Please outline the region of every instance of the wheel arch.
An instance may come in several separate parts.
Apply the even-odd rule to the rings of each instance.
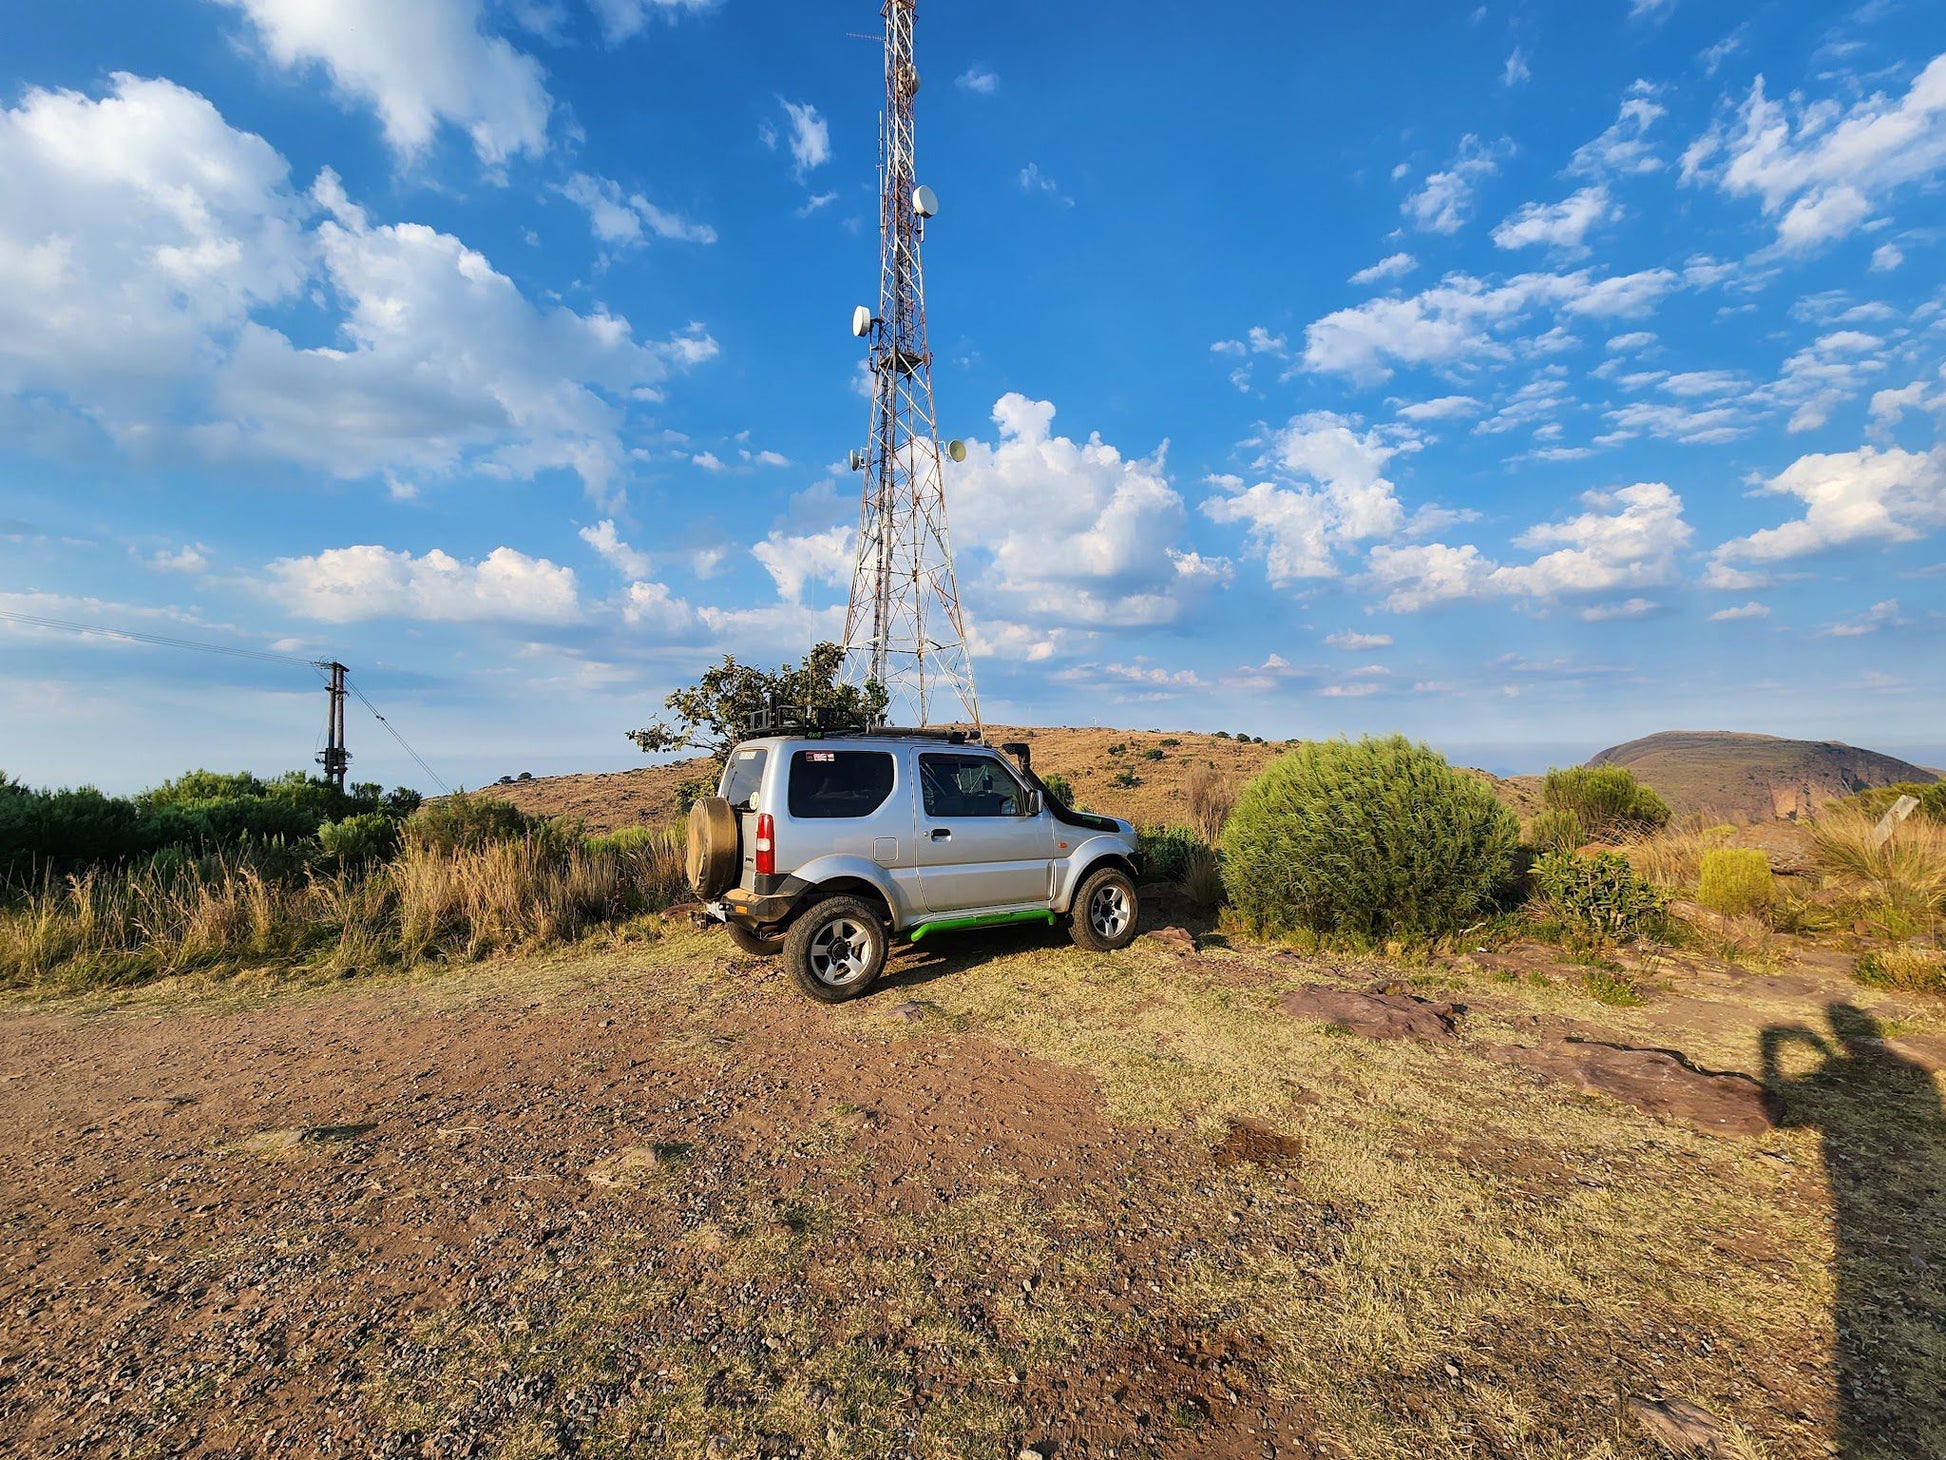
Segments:
[[[1069,870],[1054,910],[1063,913],[1071,912],[1074,898],[1083,881],[1104,866],[1113,866],[1127,874],[1139,886],[1140,874],[1132,858],[1120,844],[1104,838],[1102,846],[1091,848],[1085,844],[1071,860]]]

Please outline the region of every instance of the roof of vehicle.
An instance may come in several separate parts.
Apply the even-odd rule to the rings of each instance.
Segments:
[[[964,733],[924,728],[885,727],[869,731],[830,732],[823,733],[793,732],[754,736],[738,742],[734,749],[796,745],[830,746],[858,748],[884,745],[889,742],[919,743],[960,750],[985,750],[999,756],[1000,750]]]

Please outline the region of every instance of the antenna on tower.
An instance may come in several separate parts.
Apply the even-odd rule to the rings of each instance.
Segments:
[[[916,0],[885,0],[884,110],[881,121],[881,286],[876,314],[862,305],[853,313],[853,334],[869,339],[869,361],[874,380],[871,435],[867,451],[851,453],[852,468],[865,472],[857,550],[845,628],[846,680],[881,684],[889,697],[888,717],[927,726],[940,712],[978,727],[980,720],[951,551],[944,488],[944,460],[963,461],[966,449],[957,441],[943,455],[937,431],[920,249],[925,223],[940,209],[937,195],[914,178],[914,100],[921,85],[912,47]]]

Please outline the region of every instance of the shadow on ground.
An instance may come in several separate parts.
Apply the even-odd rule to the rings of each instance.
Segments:
[[[1946,1454],[1946,1422],[1938,1404],[1946,1388],[1946,1111],[1929,1072],[1885,1046],[1885,1031],[1870,1014],[1846,1002],[1827,1006],[1831,1039],[1800,1025],[1770,1027],[1761,1034],[1764,1080],[1782,1101],[1784,1123],[1819,1131],[1830,1193],[1836,1280],[1837,1414],[1838,1452],[1849,1460]],[[1783,1069],[1793,1046],[1820,1061],[1810,1072],[1791,1077]]]

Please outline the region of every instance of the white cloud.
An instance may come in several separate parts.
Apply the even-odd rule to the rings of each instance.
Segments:
[[[1693,536],[1679,497],[1662,483],[1640,483],[1608,492],[1584,493],[1585,512],[1561,521],[1536,525],[1517,536],[1515,545],[1530,550],[1552,548],[1524,564],[1499,565],[1471,545],[1377,546],[1369,554],[1365,582],[1383,593],[1383,607],[1409,613],[1444,602],[1511,595],[1543,601],[1600,595],[1666,584],[1675,579],[1677,555]],[[1656,605],[1633,597],[1616,604],[1591,606],[1593,618],[1640,615]]]
[[[799,208],[794,210],[793,216],[801,219],[810,217],[836,200],[839,195],[835,191],[811,195]]]
[[[1074,200],[1062,192],[1056,180],[1044,173],[1037,162],[1030,161],[1018,174],[1018,181],[1023,191],[1048,194],[1063,206],[1073,206]]]
[[[696,629],[700,621],[697,611],[685,600],[674,594],[666,585],[657,582],[639,581],[630,584],[623,602],[623,619],[630,627],[648,627],[670,637],[685,635]]]
[[[1872,254],[1870,268],[1876,272],[1891,272],[1901,267],[1905,259],[1903,252],[1896,245],[1888,243],[1877,247]]]
[[[1770,616],[1770,609],[1762,603],[1752,600],[1742,605],[1719,610],[1709,615],[1710,621],[1717,622],[1729,622],[1764,619]]]
[[[620,186],[612,180],[576,172],[562,188],[562,194],[588,212],[593,233],[603,243],[624,247],[642,242],[645,227],[659,238],[710,245],[718,240],[714,229],[707,225],[694,223],[655,205],[639,194],[624,195]]]
[[[975,64],[959,75],[955,81],[956,87],[973,94],[985,96],[994,94],[998,90],[999,80],[998,75],[988,68]]]
[[[1446,169],[1429,175],[1418,190],[1407,197],[1401,206],[1403,214],[1421,230],[1444,234],[1456,233],[1470,217],[1472,195],[1477,184],[1497,172],[1499,156],[1508,144],[1485,145],[1472,133],[1463,137],[1454,157]]]
[[[1094,434],[1083,443],[1051,432],[1054,405],[1009,392],[994,405],[998,442],[969,441],[967,460],[953,469],[952,531],[955,546],[991,556],[991,571],[982,571],[963,558],[959,566],[961,589],[976,599],[998,600],[1009,620],[1124,628],[1173,621],[1193,598],[1228,578],[1228,564],[1174,548],[1187,518],[1180,497],[1168,482],[1162,449],[1149,459],[1129,459]]]
[[[1572,175],[1600,178],[1613,175],[1641,175],[1659,170],[1665,165],[1652,148],[1647,134],[1667,112],[1657,99],[1658,89],[1647,81],[1637,80],[1625,91],[1616,122],[1597,137],[1576,150],[1567,170]]]
[[[1659,22],[1675,9],[1676,0],[1629,0],[1630,6],[1629,20],[1640,21]]]
[[[1762,486],[1765,493],[1796,498],[1805,505],[1803,517],[1723,543],[1714,554],[1712,567],[1724,569],[1723,581],[1755,582],[1736,565],[1767,566],[1830,549],[1864,543],[1913,541],[1946,524],[1946,446],[1922,453],[1865,446],[1853,452],[1804,455]]]
[[[672,19],[684,12],[702,11],[712,8],[719,0],[589,0],[601,22],[605,37],[612,43],[625,39],[641,31],[653,15]]]
[[[1456,394],[1398,405],[1397,414],[1403,419],[1414,422],[1434,421],[1478,414],[1483,408],[1483,403],[1473,396]]]
[[[855,529],[841,524],[816,532],[798,534],[778,529],[750,550],[774,581],[780,598],[792,603],[801,603],[805,588],[814,582],[841,589],[848,588],[852,578],[855,555]]]
[[[793,161],[794,171],[800,180],[831,159],[831,150],[828,124],[811,104],[779,99],[790,124],[789,148]]]
[[[1509,87],[1531,79],[1531,71],[1525,49],[1517,45],[1507,58],[1503,67],[1502,84]]]
[[[1876,602],[1869,610],[1850,619],[1826,626],[1818,637],[1845,638],[1866,636],[1888,627],[1903,627],[1906,621],[1900,617],[1900,607],[1896,598]]]
[[[581,615],[574,571],[503,545],[477,563],[467,564],[436,548],[421,557],[375,545],[360,545],[274,561],[267,570],[266,590],[293,613],[323,622],[342,623],[379,619],[455,622],[495,621],[558,624],[575,622]]]
[[[1591,229],[1620,216],[1621,210],[1613,203],[1605,186],[1598,184],[1580,190],[1555,204],[1527,203],[1493,229],[1492,241],[1503,250],[1540,245],[1572,252],[1585,252],[1585,240]]]
[[[175,550],[159,550],[152,554],[149,560],[151,566],[159,571],[178,572],[193,575],[200,575],[209,568],[209,550],[204,544],[187,544]]]
[[[216,401],[226,420],[199,433],[211,452],[235,449],[301,461],[340,476],[450,472],[465,461],[494,474],[524,478],[552,468],[575,471],[598,499],[614,497],[625,457],[619,434],[623,411],[613,400],[650,394],[672,371],[713,357],[717,346],[698,326],[662,344],[636,342],[626,321],[603,312],[583,316],[563,307],[538,308],[482,257],[455,238],[416,224],[373,226],[327,172],[314,192],[329,214],[314,234],[327,283],[345,311],[338,344],[300,349],[282,334],[258,324],[245,324],[217,381]]]
[[[1296,417],[1274,436],[1265,464],[1294,486],[1265,480],[1245,488],[1240,481],[1224,481],[1224,494],[1208,498],[1200,509],[1215,522],[1245,524],[1252,548],[1264,556],[1269,582],[1280,587],[1308,578],[1333,577],[1338,573],[1337,552],[1354,543],[1399,533],[1406,516],[1383,469],[1405,446],[1386,442],[1376,431],[1360,433],[1348,419],[1330,412],[1316,412]]]
[[[1726,134],[1720,124],[1684,152],[1684,181],[1706,178],[1729,196],[1757,196],[1765,216],[1776,219],[1778,244],[1789,250],[1809,250],[1851,233],[1896,190],[1932,179],[1946,163],[1946,54],[1932,59],[1899,100],[1877,92],[1845,110],[1836,101],[1770,101],[1760,75],[1738,114],[1738,126]]]
[[[481,0],[331,0],[219,0],[246,13],[266,54],[286,71],[321,64],[341,94],[373,108],[390,145],[401,157],[415,158],[429,146],[443,122],[465,130],[482,162],[496,167],[514,156],[543,154],[551,105],[540,65],[501,38],[484,33]]]
[[[1637,351],[1655,343],[1658,337],[1655,333],[1647,331],[1634,331],[1612,337],[1606,342],[1605,349],[1611,353]]]
[[[650,571],[651,561],[649,555],[639,552],[620,539],[615,522],[611,519],[605,519],[591,526],[581,528],[578,535],[607,562],[625,577],[638,578],[645,576]]]
[[[1946,386],[1936,390],[1924,380],[1913,382],[1904,387],[1883,389],[1874,393],[1868,406],[1874,433],[1883,433],[1897,424],[1908,410],[1924,410],[1946,414]]]
[[[1646,598],[1635,597],[1619,602],[1596,604],[1580,610],[1577,616],[1584,622],[1603,622],[1621,619],[1634,619],[1644,617],[1660,608],[1661,604]]]
[[[1393,636],[1385,634],[1373,634],[1347,630],[1327,636],[1324,642],[1333,647],[1349,651],[1361,651],[1392,646],[1394,642]]]
[[[1597,279],[1588,272],[1520,274],[1497,284],[1457,272],[1415,295],[1379,298],[1326,315],[1306,328],[1303,361],[1307,370],[1343,373],[1364,384],[1389,378],[1394,365],[1442,366],[1477,357],[1509,360],[1513,352],[1498,336],[1545,308],[1572,317],[1619,318],[1646,314],[1679,283],[1676,274],[1666,269],[1655,269]]]
[[[1402,251],[1387,256],[1374,264],[1358,271],[1348,278],[1353,285],[1368,285],[1401,276],[1416,267],[1417,262],[1413,255]]]

